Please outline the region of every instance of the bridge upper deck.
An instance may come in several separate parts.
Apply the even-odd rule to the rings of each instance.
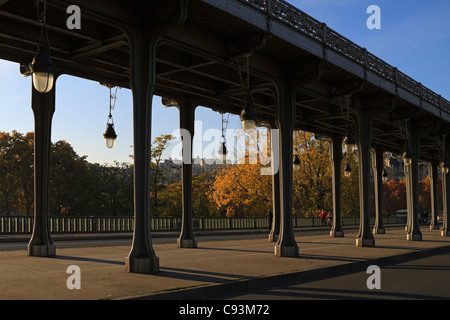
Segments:
[[[52,56],[62,73],[129,88],[130,58],[128,30],[139,28],[160,34],[160,44],[156,53],[156,95],[177,97],[188,95],[198,98],[200,104],[222,112],[240,114],[247,89],[245,65],[249,54],[249,84],[258,117],[262,120],[270,120],[275,116],[277,82],[298,82],[296,128],[324,135],[344,134],[349,130],[355,130],[355,120],[351,115],[355,102],[365,108],[380,108],[380,113],[374,120],[373,143],[393,152],[403,152],[405,136],[405,120],[417,118],[422,123],[439,124],[422,137],[422,160],[430,160],[439,158],[439,136],[449,131],[450,115],[450,102],[428,88],[303,12],[283,0],[191,0],[187,2],[175,0],[155,1],[143,4],[137,2],[132,6],[125,0],[72,0],[48,0],[47,20]],[[0,0],[0,58],[27,65],[35,54],[41,26],[37,19],[35,0]],[[82,11],[82,25],[80,30],[69,30],[66,26],[67,6],[77,4]],[[352,94],[359,99],[348,99]]]

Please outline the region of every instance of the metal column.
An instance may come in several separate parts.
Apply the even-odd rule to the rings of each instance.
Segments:
[[[450,207],[450,174],[448,173],[442,172],[442,184],[443,204],[443,208],[444,222],[443,227],[441,233],[442,236],[446,237],[450,236],[450,223],[449,219]],[[446,136],[445,141],[444,159],[445,159],[447,164],[450,163],[450,136]]]
[[[197,242],[194,237],[192,221],[193,217],[192,202],[192,148],[194,132],[194,124],[196,104],[187,99],[183,99],[179,100],[180,122],[181,135],[182,139],[182,152],[183,156],[182,167],[182,226],[181,234],[177,240],[177,244],[178,248],[197,248]]]
[[[438,161],[434,161],[429,164],[430,176],[430,183],[431,211],[431,216],[430,229],[433,230],[439,230],[440,228],[439,223],[437,218],[439,214],[438,207],[438,172],[439,162]]]
[[[269,236],[269,242],[277,242],[279,237],[280,231],[280,185],[279,162],[279,151],[278,147],[279,135],[275,122],[270,124],[271,134],[271,155],[272,167],[274,171],[272,177],[272,193],[273,207],[272,212],[273,216],[272,221],[272,227]]]
[[[358,128],[357,133],[357,140],[359,160],[359,171],[360,205],[360,226],[356,241],[356,245],[359,247],[375,247],[375,239],[374,239],[370,223],[370,206],[371,184],[370,180],[371,158],[372,123],[373,119],[373,115],[369,112],[358,108],[356,113],[358,119],[357,124]]]
[[[49,93],[39,93],[32,84],[32,108],[34,115],[35,126],[34,165],[34,224],[32,236],[27,248],[27,252],[29,256],[47,257],[56,255],[56,247],[52,240],[49,227],[48,204],[49,163],[50,153],[52,120],[55,109],[56,78],[55,76],[53,88]]]
[[[375,220],[375,225],[373,229],[373,234],[385,234],[385,226],[384,228],[382,209],[383,211],[383,176],[382,178],[384,167],[384,150],[379,148],[374,148],[373,151],[372,161],[374,178],[375,204],[375,211],[376,215]]]
[[[293,132],[296,116],[295,96],[296,90],[288,84],[283,83],[278,85],[278,100],[276,124],[279,130],[280,170],[280,234],[275,249],[275,255],[282,257],[297,257],[299,253],[293,230],[292,200],[293,184]]]
[[[333,223],[332,228],[330,232],[330,237],[344,237],[344,233],[342,227],[342,217],[341,219],[342,211],[341,200],[342,196],[341,189],[342,173],[341,169],[342,161],[342,149],[343,137],[339,135],[334,135],[330,140],[331,151],[330,153],[332,173],[333,202]]]
[[[159,259],[155,254],[152,244],[151,235],[150,181],[151,177],[150,165],[151,161],[151,133],[152,99],[155,86],[155,55],[157,43],[155,38],[151,38],[150,34],[137,29],[129,35],[130,47],[130,83],[133,95],[133,122],[134,144],[134,231],[131,251],[126,259],[126,272],[150,274],[159,271]]]
[[[418,170],[420,143],[420,132],[410,126],[407,128],[409,137],[409,149],[411,160],[411,164],[408,169],[406,174],[407,186],[407,192],[409,195],[407,206],[409,218],[409,224],[407,227],[407,241],[422,241],[422,233],[420,229],[418,216],[419,208],[418,210],[419,200],[419,187]]]

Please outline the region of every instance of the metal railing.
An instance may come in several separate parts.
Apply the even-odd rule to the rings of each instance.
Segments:
[[[74,233],[108,233],[133,232],[134,217],[50,217],[49,222],[50,232],[55,234]],[[261,229],[268,228],[268,222],[266,218],[232,218],[210,217],[193,218],[193,226],[194,230],[231,230],[254,229]],[[0,234],[28,234],[32,232],[34,218],[30,216],[0,216]],[[182,218],[160,217],[151,217],[151,230],[155,232],[172,231],[181,231]],[[312,227],[318,227],[322,226],[322,222],[320,218],[314,217],[293,217],[293,228]],[[342,217],[342,226],[357,226],[360,222],[359,217]],[[400,217],[385,217],[383,221],[387,224],[406,224],[406,218]]]
[[[268,16],[269,18],[283,23],[297,31],[323,44],[327,47],[343,55],[349,59],[363,66],[368,70],[372,71],[402,88],[412,93],[450,115],[450,102],[441,96],[374,55],[350,40],[328,27],[323,23],[315,19],[294,6],[283,0],[238,0],[252,7]]]

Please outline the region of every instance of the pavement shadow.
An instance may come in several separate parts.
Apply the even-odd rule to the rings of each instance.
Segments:
[[[373,291],[350,289],[335,289],[323,288],[301,287],[283,287],[281,292],[281,290],[274,289],[268,292],[257,292],[260,298],[265,295],[273,299],[275,295],[277,298],[288,299],[323,300],[327,299],[332,300],[396,300],[400,299],[411,300],[417,299],[418,300],[446,300],[441,297],[429,295],[409,293],[399,292]]]
[[[169,267],[161,267],[158,276],[162,277],[166,277],[172,279],[188,280],[193,281],[204,282],[221,283],[229,281],[233,281],[238,279],[242,279],[244,277],[241,275],[231,274],[214,272],[206,271],[201,271],[188,269]]]
[[[354,262],[363,261],[365,261],[364,257],[360,259],[356,258],[351,258],[340,256],[325,255],[305,254],[300,254],[299,258],[316,260],[329,261]]]
[[[243,249],[229,248],[216,248],[202,247],[198,247],[197,250],[206,250],[221,251],[225,251],[242,252],[261,253],[273,254],[273,251],[254,250]]]
[[[53,259],[62,260],[80,261],[87,262],[101,263],[108,264],[120,265],[124,266],[125,264],[125,262],[116,261],[112,260],[101,259],[93,258],[82,257],[66,256],[62,256],[58,255],[58,256],[53,257]]]

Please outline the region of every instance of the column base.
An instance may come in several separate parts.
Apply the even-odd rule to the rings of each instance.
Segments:
[[[293,246],[289,246],[277,245],[275,247],[275,255],[278,257],[298,257],[299,255],[299,249],[297,245]]]
[[[180,248],[197,248],[197,240],[193,239],[182,239],[178,238],[177,241],[177,247]]]
[[[158,257],[148,258],[136,258],[126,257],[125,264],[125,268],[126,272],[133,273],[147,274],[151,274],[159,272],[159,259]]]
[[[422,241],[422,234],[407,234],[407,241]]]
[[[277,242],[278,240],[278,236],[280,235],[274,234],[269,234],[269,238],[268,236],[269,242]]]
[[[51,257],[56,256],[56,246],[55,244],[37,245],[32,244],[28,244],[27,249],[27,254],[28,256],[39,257]]]
[[[373,228],[373,234],[385,234],[385,229],[383,228]]]
[[[343,231],[339,231],[331,230],[330,233],[330,237],[335,238],[339,238],[344,237],[344,233]]]
[[[375,240],[374,238],[368,239],[357,238],[356,241],[356,246],[359,247],[375,247]]]
[[[441,230],[441,236],[444,237],[450,237],[450,231],[445,230]]]

